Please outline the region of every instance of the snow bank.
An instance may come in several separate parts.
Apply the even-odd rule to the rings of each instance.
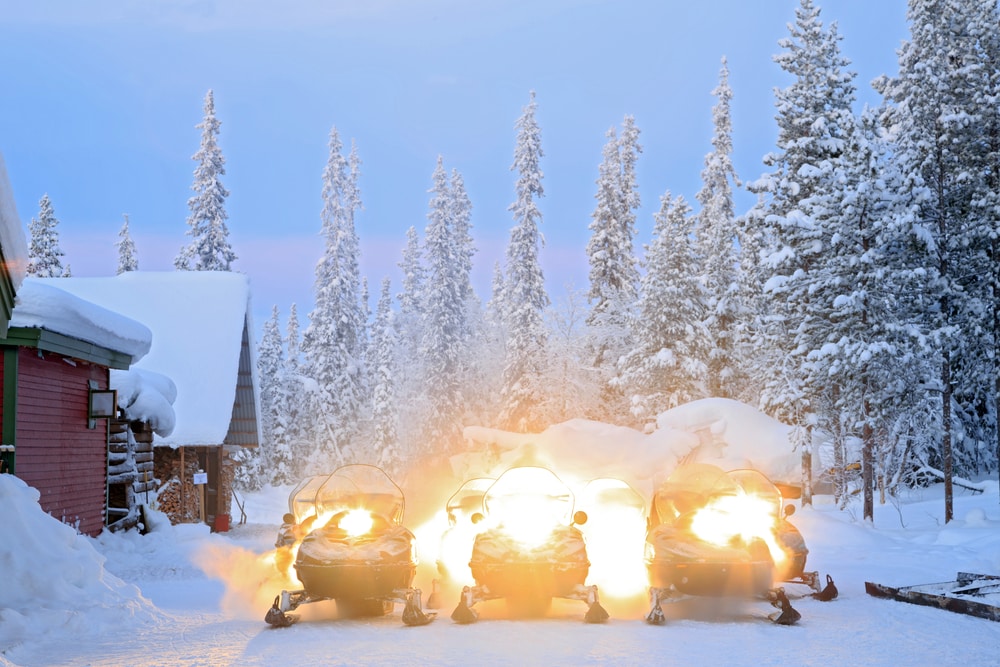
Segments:
[[[25,642],[56,635],[61,638],[94,636],[125,624],[136,626],[159,617],[159,613],[134,585],[127,584],[104,570],[105,557],[98,553],[89,539],[43,512],[38,504],[39,492],[12,474],[0,474],[0,536],[0,570],[5,580],[0,589],[0,653]]]

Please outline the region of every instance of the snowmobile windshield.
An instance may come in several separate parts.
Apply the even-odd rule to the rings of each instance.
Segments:
[[[670,524],[688,533],[699,540],[723,548],[763,541],[776,563],[786,557],[776,540],[781,504],[781,496],[776,486],[760,472],[750,469],[727,472],[709,464],[695,463],[679,467],[658,490],[654,499],[651,525]]]
[[[643,512],[645,508],[645,502],[642,496],[630,485],[625,481],[615,478],[599,478],[589,481],[580,493],[576,504],[592,518],[596,517],[602,510],[613,508],[637,512]]]
[[[741,469],[728,472],[729,476],[745,494],[758,498],[768,503],[774,516],[779,517],[781,513],[782,503],[782,496],[778,487],[761,472],[751,469]]]
[[[701,463],[690,463],[679,466],[657,490],[654,496],[651,514],[651,525],[673,522],[677,517],[687,514],[704,506],[712,495],[729,491],[735,492],[737,485],[723,470],[713,465]]]
[[[570,489],[552,471],[541,467],[527,466],[508,469],[498,478],[487,491],[483,499],[483,507],[490,521],[496,525],[504,526],[523,525],[527,523],[556,525],[570,523],[574,506],[574,498]]]
[[[354,464],[339,468],[326,478],[316,491],[315,503],[318,515],[326,517],[353,510],[365,510],[374,515],[378,515],[397,525],[402,524],[404,505],[404,497],[401,490],[381,468],[364,464]]]
[[[309,516],[316,516],[316,492],[329,475],[314,475],[306,478],[293,488],[289,496],[289,511],[294,517],[296,524],[300,523]]]
[[[449,525],[453,526],[471,519],[472,514],[483,511],[483,499],[486,492],[496,480],[492,478],[474,478],[465,482],[447,501],[446,509]]]

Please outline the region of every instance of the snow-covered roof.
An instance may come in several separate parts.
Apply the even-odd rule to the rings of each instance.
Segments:
[[[2,154],[0,154],[0,245],[3,251],[3,255],[15,289],[19,287],[26,274],[28,249],[22,225],[17,213],[12,190],[10,186]]]
[[[148,353],[136,364],[135,368],[160,374],[173,381],[176,391],[173,409],[176,417],[172,432],[167,435],[156,434],[154,444],[175,446],[223,444],[229,430],[236,395],[244,328],[249,327],[250,289],[248,277],[239,273],[190,271],[146,272],[141,271],[100,278],[62,278],[42,279],[47,284],[57,286],[81,298],[140,321],[152,330],[152,344]]]
[[[133,365],[151,349],[152,333],[148,327],[141,323],[111,310],[88,301],[59,288],[60,283],[47,279],[28,277],[23,282],[18,292],[10,323],[10,327],[38,328],[60,334],[128,355]]]
[[[0,154],[0,254],[2,254],[3,265],[0,269],[0,275],[10,282],[9,289],[11,295],[15,294],[24,279],[27,265],[28,249],[21,222],[16,210],[13,194],[7,175],[2,154]],[[0,324],[0,334],[6,329],[6,317],[11,313],[7,310],[13,307],[5,290],[3,295],[4,317]]]

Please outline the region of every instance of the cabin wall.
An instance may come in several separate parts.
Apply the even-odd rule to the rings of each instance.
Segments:
[[[50,353],[39,354],[37,349],[20,348],[18,353],[16,431],[16,475],[39,491],[41,508],[57,519],[75,527],[83,534],[96,535],[103,529],[105,516],[107,469],[107,420],[97,420],[95,429],[88,428],[89,381],[94,380],[100,389],[108,388],[108,368]]]

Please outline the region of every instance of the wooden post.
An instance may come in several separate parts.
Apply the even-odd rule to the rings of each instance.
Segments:
[[[185,464],[185,449],[182,445],[180,448],[180,505],[179,516],[180,522],[186,522],[185,484],[186,471]]]

